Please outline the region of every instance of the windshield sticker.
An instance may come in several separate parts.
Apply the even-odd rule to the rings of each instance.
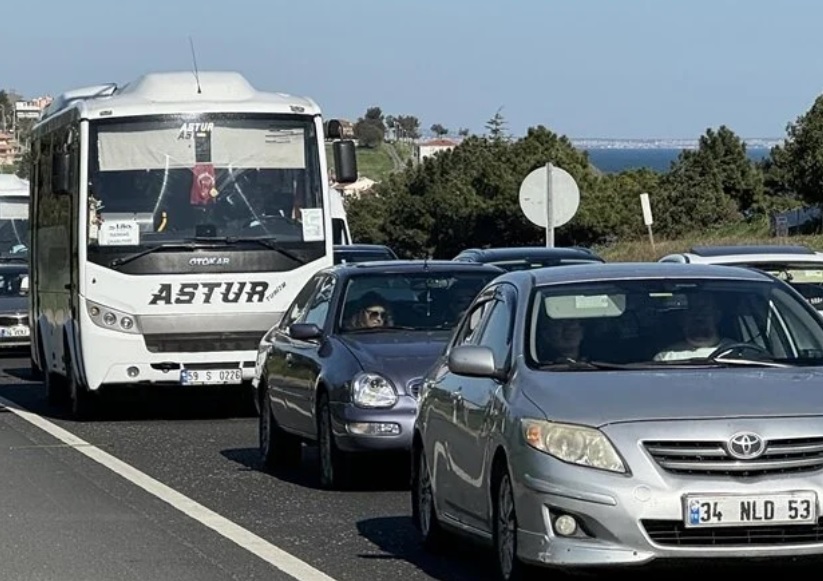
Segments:
[[[609,297],[606,295],[597,295],[593,296],[575,296],[575,308],[580,309],[592,309],[590,308],[598,309],[607,308],[610,303]]]
[[[322,209],[318,208],[300,208],[301,213],[302,231],[304,241],[324,241],[323,213]]]
[[[113,220],[109,221],[103,221],[100,225],[98,234],[99,238],[99,244],[107,246],[131,246],[140,244],[140,235],[139,224],[133,220]]]

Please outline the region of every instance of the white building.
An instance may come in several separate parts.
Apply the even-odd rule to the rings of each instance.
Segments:
[[[417,147],[418,153],[418,162],[440,151],[445,151],[450,150],[457,146],[458,142],[447,139],[441,138],[419,143]]]

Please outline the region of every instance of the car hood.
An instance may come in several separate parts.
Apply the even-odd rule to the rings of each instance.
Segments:
[[[380,373],[391,379],[400,391],[404,389],[409,380],[423,376],[435,362],[443,351],[451,335],[450,331],[384,331],[342,335],[338,338],[351,352],[360,364],[364,371]]]
[[[659,370],[643,371],[529,372],[529,378],[523,388],[524,395],[552,420],[595,426],[635,421],[793,416],[823,416],[823,369],[754,369],[726,368],[714,370]]]
[[[29,307],[29,301],[27,296],[12,296],[10,297],[0,297],[0,313],[5,314],[27,314]]]

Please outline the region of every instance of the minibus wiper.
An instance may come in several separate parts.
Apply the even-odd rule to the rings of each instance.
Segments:
[[[265,238],[228,236],[224,237],[211,237],[195,238],[199,241],[215,241],[223,244],[230,245],[246,243],[254,243],[275,251],[288,258],[303,265],[308,263],[303,258],[293,253],[278,246],[276,242]]]
[[[219,247],[219,244],[206,245],[199,242],[192,242],[188,243],[171,243],[156,245],[135,253],[113,259],[109,264],[110,268],[122,265],[152,253],[157,252],[170,250],[193,251],[197,249]]]

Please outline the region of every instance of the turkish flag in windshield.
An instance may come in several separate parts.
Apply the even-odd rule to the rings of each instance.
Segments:
[[[194,132],[195,160],[195,165],[193,169],[193,181],[190,194],[190,204],[195,205],[205,205],[213,202],[219,193],[216,188],[215,171],[212,163],[211,152],[211,131],[203,131]]]
[[[217,194],[214,167],[210,162],[205,164],[196,164],[193,170],[193,181],[190,194],[190,203],[193,205],[205,205],[213,202]]]

